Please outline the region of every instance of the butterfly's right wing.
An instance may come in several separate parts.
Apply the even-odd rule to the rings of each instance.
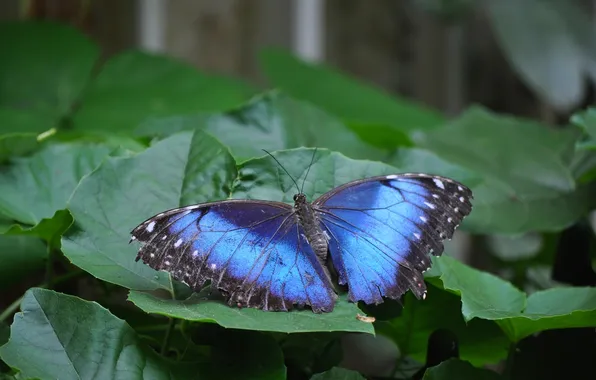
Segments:
[[[293,304],[308,304],[315,312],[332,311],[336,297],[322,267],[307,241],[291,207],[283,203],[245,200],[229,200],[174,209],[155,216],[142,223],[131,232],[133,239],[142,243],[137,258],[155,269],[168,271],[176,279],[184,282],[198,292],[206,280],[211,280],[212,285],[229,295],[229,303],[275,311],[291,309]]]

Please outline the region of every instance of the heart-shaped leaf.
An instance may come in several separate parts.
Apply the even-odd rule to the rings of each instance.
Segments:
[[[363,140],[380,147],[391,148],[409,143],[408,133],[416,129],[427,129],[441,125],[444,121],[443,117],[435,111],[423,107],[405,99],[392,96],[380,90],[359,82],[322,65],[308,64],[285,52],[267,49],[261,53],[260,61],[264,71],[272,84],[297,98],[309,101],[330,113],[335,115],[350,126]]]
[[[356,158],[380,159],[384,154],[379,150],[361,141],[353,132],[338,121],[310,104],[296,100],[275,91],[260,95],[244,106],[227,112],[215,114],[198,114],[149,120],[141,125],[137,132],[143,135],[152,134],[167,135],[183,130],[199,129],[209,132],[230,148],[235,158],[240,161],[263,155],[263,149],[270,151],[307,146],[337,150],[349,156]]]
[[[473,319],[467,322],[462,316],[462,302],[458,296],[437,288],[431,285],[425,300],[418,300],[410,294],[406,295],[403,311],[399,317],[377,325],[377,331],[393,340],[400,349],[401,355],[410,356],[423,363],[426,359],[428,338],[436,329],[448,329],[458,338],[460,357],[479,366],[498,362],[507,356],[510,342],[495,322],[481,319]]]
[[[472,186],[474,197],[474,211],[467,222],[469,227],[475,231],[489,233],[521,233],[538,230],[545,231],[560,230],[574,222],[593,207],[592,186],[577,187],[570,166],[579,132],[575,129],[553,130],[533,122],[507,117],[499,117],[479,108],[473,108],[446,127],[415,134],[415,141],[421,146],[451,163],[468,169],[484,180]]]
[[[27,111],[50,120],[51,125],[41,129],[44,130],[54,126],[57,121],[68,114],[87,82],[99,53],[98,48],[86,37],[71,27],[53,22],[41,21],[21,22],[0,23],[0,49],[2,56],[0,63],[0,106]],[[12,127],[9,131],[22,131]]]
[[[73,117],[74,128],[86,130],[131,131],[142,121],[151,117],[172,115],[203,111],[220,111],[234,107],[246,100],[253,92],[245,83],[229,78],[202,74],[192,67],[164,56],[153,55],[135,51],[129,51],[114,57],[105,63],[85,94],[82,106]]]
[[[140,343],[135,331],[124,321],[117,318],[99,304],[82,300],[76,297],[38,288],[33,288],[26,292],[21,305],[21,312],[16,314],[11,329],[9,341],[0,348],[0,358],[10,366],[18,370],[23,378],[54,379],[118,378],[137,379],[186,379],[195,377],[200,370],[198,365],[190,363],[176,363],[170,362],[159,356],[149,348]]]
[[[235,162],[226,149],[212,138],[200,132],[186,132],[169,138],[133,157],[107,159],[98,169],[81,181],[68,206],[75,220],[75,226],[62,241],[64,254],[76,265],[101,279],[133,289],[150,290],[161,288],[173,291],[170,277],[163,272],[157,272],[139,262],[135,262],[135,247],[128,244],[131,230],[146,218],[164,210],[192,203],[225,198],[229,195],[232,182],[237,176]]]
[[[528,296],[509,283],[491,274],[471,268],[447,256],[433,259],[434,263],[432,270],[428,273],[428,277],[439,276],[444,288],[461,296],[463,318],[467,321],[477,318],[495,321],[507,336],[511,342],[516,342],[536,332],[549,329],[558,329],[576,327],[592,327],[596,318],[596,288],[557,288],[536,292]],[[434,282],[431,277],[429,281]]]

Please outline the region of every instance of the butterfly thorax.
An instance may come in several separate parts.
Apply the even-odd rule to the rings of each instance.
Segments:
[[[312,206],[307,200],[304,194],[300,193],[294,196],[294,209],[299,223],[303,228],[305,237],[312,248],[323,263],[325,262],[328,250],[328,237],[322,229],[318,216]]]

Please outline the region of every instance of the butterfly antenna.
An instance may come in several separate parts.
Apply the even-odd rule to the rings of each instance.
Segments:
[[[306,179],[309,173],[310,169],[312,166],[314,162],[314,160],[317,150],[316,146],[315,148],[311,159],[311,161],[309,165],[305,176],[303,180],[302,188],[300,189],[300,193],[303,193],[303,190]]]
[[[273,158],[276,162],[285,172],[291,179],[294,183],[298,191],[300,191],[300,188],[295,180],[285,168],[271,153],[264,149],[262,149],[263,151]]]

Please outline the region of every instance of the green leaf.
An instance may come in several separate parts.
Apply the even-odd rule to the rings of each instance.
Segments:
[[[115,317],[106,309],[94,302],[85,301],[76,297],[38,288],[33,288],[26,292],[21,307],[22,312],[16,314],[11,329],[10,341],[0,348],[0,355],[7,364],[20,371],[21,376],[43,379],[61,379],[114,378],[141,379],[145,378],[160,379],[180,379],[197,378],[197,365],[172,363],[160,357],[149,348],[141,344],[133,329],[124,321]]]
[[[407,136],[411,131],[418,129],[427,129],[441,125],[444,121],[443,117],[437,112],[407,100],[386,94],[381,90],[348,77],[333,69],[320,65],[308,64],[285,52],[267,49],[261,53],[260,60],[265,73],[273,85],[282,89],[296,98],[306,100],[337,116],[355,130],[363,140],[381,147],[390,148],[401,145],[409,140]]]
[[[470,363],[456,359],[450,359],[445,361],[434,367],[427,369],[423,378],[425,380],[450,380],[454,379],[463,380],[505,380],[502,376],[493,371],[487,369],[477,368],[471,365]]]
[[[101,146],[74,144],[58,144],[49,146],[37,153],[29,157],[13,159],[13,164],[0,173],[0,213],[12,219],[25,224],[36,225],[44,219],[51,219],[57,211],[65,209],[68,200],[81,178],[96,168],[109,152],[108,148]]]
[[[545,0],[528,0],[521,2],[514,0],[494,0],[485,2],[487,19],[492,25],[496,39],[511,65],[528,87],[543,101],[562,113],[580,105],[585,95],[585,77],[589,76],[593,80],[596,67],[595,45],[593,38],[593,27],[591,15],[582,8],[580,3],[571,1]]]
[[[219,114],[199,114],[153,119],[141,125],[138,132],[145,135],[150,134],[168,135],[178,131],[199,129],[208,131],[230,148],[236,159],[240,161],[263,155],[263,149],[271,151],[306,146],[333,149],[355,158],[382,158],[382,152],[360,141],[356,135],[337,120],[311,105],[305,102],[298,101],[278,92],[269,92],[255,98],[247,104],[239,108]]]
[[[85,94],[82,106],[74,116],[73,122],[76,129],[93,130],[108,130],[114,132],[134,130],[141,121],[152,117],[165,116],[202,111],[219,111],[231,108],[246,100],[253,90],[239,81],[224,77],[205,75],[188,65],[163,56],[153,55],[134,51],[130,51],[111,58],[103,67]]]
[[[313,200],[330,190],[349,181],[373,176],[399,173],[401,170],[380,162],[350,159],[337,152],[332,152],[322,148],[318,150],[307,178],[304,178],[308,169],[313,153],[313,149],[302,149],[279,150],[274,155],[301,187],[304,181],[304,192],[309,200]],[[257,199],[281,201],[293,204],[293,197],[297,190],[293,182],[269,156],[247,161],[239,165],[239,179],[235,183],[232,197],[239,199]]]
[[[266,312],[252,308],[246,308],[240,309],[228,306],[225,302],[213,300],[200,293],[196,293],[186,300],[161,299],[147,293],[133,291],[129,292],[129,300],[146,312],[168,316],[191,321],[216,323],[227,328],[288,333],[309,332],[330,332],[335,331],[358,332],[374,334],[372,324],[359,321],[356,316],[360,311],[354,303],[348,303],[346,296],[341,296],[332,313],[315,314],[310,310],[295,310],[291,312]]]
[[[43,219],[33,227],[27,228],[20,225],[13,225],[10,229],[5,232],[5,235],[22,235],[38,237],[42,239],[48,243],[50,247],[58,249],[60,248],[60,239],[63,235],[73,223],[73,219],[70,213],[66,210],[58,210],[52,218]]]
[[[15,109],[0,106],[0,133],[9,135],[16,134],[27,134],[32,133],[36,135],[44,131],[51,129],[54,125],[55,121],[40,113],[35,113],[27,110]]]
[[[574,114],[571,119],[571,122],[581,128],[588,137],[588,141],[582,142],[581,146],[584,148],[594,150],[596,149],[596,108],[590,107],[584,111]]]
[[[491,274],[473,269],[447,256],[435,258],[433,268],[427,273],[427,277],[439,276],[444,288],[460,295],[462,303],[462,313],[465,320],[470,321],[474,318],[494,320],[508,337],[511,342],[516,342],[536,332],[548,329],[559,329],[575,327],[592,327],[596,318],[596,288],[557,288],[536,292],[528,297],[509,283]],[[434,283],[432,278],[427,279]]]
[[[591,193],[593,189],[586,187],[576,188],[570,165],[579,131],[570,129],[554,130],[533,122],[507,117],[496,116],[480,108],[473,108],[446,127],[416,134],[415,139],[419,145],[451,163],[458,165],[482,176],[484,181],[472,187],[474,194],[474,210],[467,220],[467,226],[478,232],[505,233],[520,233],[538,230],[542,231],[559,230],[574,222],[592,207]]]
[[[447,161],[430,151],[418,148],[399,148],[393,157],[387,161],[401,170],[405,172],[418,172],[444,176],[461,182],[472,188],[484,182],[482,176],[462,166]]]
[[[13,284],[21,280],[28,274],[43,268],[47,255],[47,250],[42,241],[28,236],[12,236],[0,235],[0,289],[4,289]]]
[[[351,370],[339,367],[335,367],[331,369],[322,373],[316,374],[311,377],[311,380],[365,380],[365,378],[358,372]]]
[[[533,293],[527,299],[527,306],[520,316],[509,321],[501,321],[502,328],[511,336],[515,336],[517,341],[525,337],[540,331],[551,329],[558,329],[580,327],[593,327],[596,323],[596,288],[590,287],[581,288],[575,287],[571,288],[554,288]]]
[[[227,198],[230,193],[232,182],[237,176],[235,162],[226,149],[214,139],[201,132],[185,132],[165,139],[136,156],[109,158],[81,182],[71,199],[68,206],[76,222],[74,226],[62,240],[62,248],[65,255],[71,262],[100,279],[132,289],[149,290],[160,288],[172,291],[172,284],[168,274],[156,271],[147,266],[135,261],[137,247],[128,244],[131,230],[147,218],[164,210],[193,203]]]
[[[44,130],[54,126],[58,119],[68,114],[87,82],[99,53],[98,48],[86,37],[71,27],[52,22],[13,22],[0,24],[0,49],[2,56],[0,63],[0,106],[36,113],[48,119],[53,124],[43,128]]]
[[[0,164],[2,164],[13,156],[20,156],[28,153],[34,150],[38,147],[37,134],[33,133],[11,133],[13,134],[0,135]]]
[[[410,356],[420,362],[424,362],[426,358],[428,338],[436,329],[447,329],[456,335],[459,343],[460,357],[478,366],[496,363],[506,357],[510,343],[499,327],[495,322],[479,319],[473,319],[467,322],[462,316],[462,303],[457,295],[439,289],[429,285],[426,300],[417,300],[410,292],[406,296],[403,311],[399,317],[387,322],[377,323],[376,331],[393,340],[398,346],[402,356]]]

